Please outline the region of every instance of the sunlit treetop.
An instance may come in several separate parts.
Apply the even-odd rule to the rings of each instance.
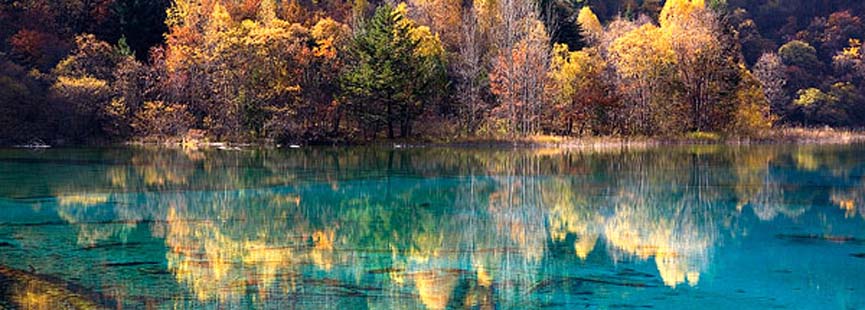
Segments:
[[[415,21],[408,17],[409,13],[407,4],[403,2],[394,8],[391,15],[396,25],[394,32],[407,31],[411,40],[417,42],[417,46],[414,52],[419,56],[425,57],[432,56],[439,56],[444,54],[444,48],[438,34],[432,32],[428,26],[419,26]],[[400,39],[400,34],[395,32],[395,38]]]
[[[817,88],[809,88],[798,91],[798,98],[794,99],[794,104],[801,106],[810,106],[815,104],[824,102],[829,103],[834,103],[838,99],[830,94],[828,94]]]
[[[210,32],[226,31],[232,24],[232,18],[228,11],[220,4],[215,4],[208,26]]]
[[[860,56],[860,52],[862,45],[861,41],[858,39],[851,39],[853,38],[849,39],[849,46],[843,49],[842,54],[847,57],[852,58],[857,58]]]
[[[580,10],[577,19],[577,21],[582,30],[584,36],[590,37],[599,38],[603,32],[603,28],[596,14],[592,11],[590,7],[586,6]]]
[[[329,59],[334,59],[337,55],[337,47],[342,45],[349,37],[351,31],[347,25],[338,22],[330,18],[323,18],[316,23],[311,30],[311,34],[316,43],[316,46],[313,51],[315,56]]]
[[[705,9],[705,0],[668,0],[663,7],[659,16],[659,22],[662,27],[668,27],[673,26],[678,23],[685,23],[692,18],[694,14]]]
[[[670,40],[666,39],[664,30],[652,24],[645,24],[615,40],[610,48],[611,57],[617,64],[617,71],[624,76],[632,78],[638,77],[653,76],[665,69],[669,65],[675,63],[675,55],[672,48]]]
[[[420,57],[444,55],[444,49],[442,43],[438,34],[432,32],[428,26],[421,26],[412,29],[411,34],[413,38],[419,42],[416,52]]]
[[[261,0],[258,12],[257,17],[263,23],[267,24],[277,19],[276,10],[276,5],[275,0]]]

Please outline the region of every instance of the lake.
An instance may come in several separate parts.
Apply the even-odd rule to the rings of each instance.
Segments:
[[[55,308],[68,304],[125,309],[223,309],[246,308],[275,309],[440,309],[444,308],[509,309],[541,308],[862,309],[865,303],[865,145],[828,146],[775,146],[667,146],[647,149],[586,151],[554,149],[451,148],[317,148],[231,151],[134,148],[21,150],[0,150],[0,308],[33,307]]]

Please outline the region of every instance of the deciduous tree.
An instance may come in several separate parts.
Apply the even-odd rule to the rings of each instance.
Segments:
[[[670,77],[672,76],[676,59],[676,55],[669,40],[665,38],[662,29],[650,24],[646,24],[625,34],[613,42],[609,51],[611,61],[616,69],[618,90],[624,97],[625,102],[621,113],[625,114],[622,125],[623,131],[628,134],[657,134],[665,131],[661,123],[681,117],[678,113],[677,100],[674,93],[665,91],[671,82]]]
[[[765,53],[758,60],[753,69],[753,75],[760,81],[764,93],[770,104],[771,112],[776,115],[783,116],[789,102],[789,98],[784,88],[786,84],[786,70],[785,66],[778,55],[774,53]]]
[[[549,74],[550,78],[551,99],[554,109],[550,110],[553,128],[558,132],[570,136],[576,128],[577,134],[584,134],[586,129],[592,129],[594,114],[608,100],[607,87],[601,78],[606,70],[607,65],[595,49],[569,52],[568,47],[562,44],[558,44],[554,46]]]

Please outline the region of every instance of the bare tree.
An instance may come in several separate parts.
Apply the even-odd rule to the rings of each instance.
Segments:
[[[483,41],[478,24],[476,8],[473,8],[464,14],[461,29],[461,34],[455,73],[457,77],[457,86],[460,103],[460,118],[463,127],[469,135],[474,134],[482,122],[489,107],[483,100],[483,74],[485,70]]]
[[[753,69],[755,77],[761,82],[765,96],[769,100],[772,113],[776,115],[782,115],[785,106],[789,100],[783,88],[787,84],[785,73],[786,69],[779,56],[774,53],[765,53],[758,60]]]
[[[537,132],[540,128],[539,120],[544,101],[543,97],[549,60],[549,37],[543,24],[539,19],[539,9],[536,4],[528,0],[504,0],[499,2],[498,9],[501,15],[501,27],[497,33],[495,44],[498,52],[493,61],[493,67],[490,76],[493,93],[497,95],[500,104],[495,111],[498,116],[507,120],[507,130],[512,134],[528,134]]]

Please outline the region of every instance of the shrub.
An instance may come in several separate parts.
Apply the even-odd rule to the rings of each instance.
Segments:
[[[137,136],[147,138],[164,137],[178,137],[186,133],[194,121],[193,115],[189,113],[185,105],[167,103],[160,101],[147,101],[139,111],[134,116],[132,125]]]

